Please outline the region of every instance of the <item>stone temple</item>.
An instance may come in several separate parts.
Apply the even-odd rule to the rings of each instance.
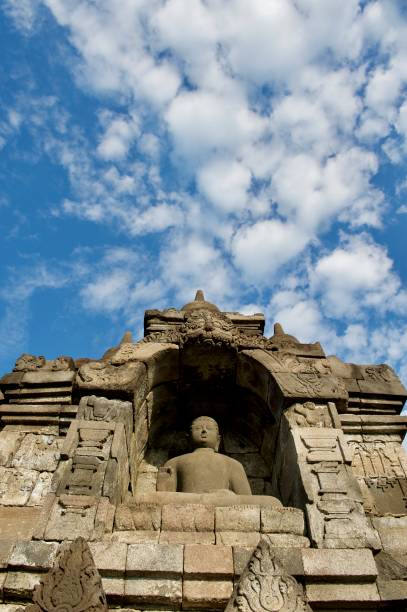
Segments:
[[[147,310],[144,319],[145,337],[135,343],[128,332],[117,347],[109,348],[99,360],[21,355],[12,371],[0,379],[0,612],[13,612],[28,606],[31,611],[82,612],[108,609],[265,612],[331,610],[407,610],[407,457],[402,447],[407,417],[400,416],[407,393],[394,371],[387,365],[355,365],[325,354],[319,342],[304,345],[276,324],[271,338],[264,337],[264,316],[221,311],[198,291],[195,300],[179,309]]]

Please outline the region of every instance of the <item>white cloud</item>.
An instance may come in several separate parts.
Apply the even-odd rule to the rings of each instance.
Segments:
[[[235,264],[242,272],[249,283],[269,284],[278,268],[299,254],[307,244],[309,238],[302,229],[293,224],[286,223],[276,220],[264,220],[238,230],[234,236],[231,248]]]
[[[235,213],[240,211],[247,206],[248,195],[248,191],[251,181],[251,173],[247,167],[235,160],[222,158],[218,159],[212,159],[208,164],[203,166],[198,173],[198,183],[200,190],[213,204],[226,212]]]
[[[264,121],[257,115],[249,110],[243,100],[233,98],[229,99],[204,91],[183,92],[175,98],[169,108],[166,117],[170,132],[173,136],[178,154],[189,162],[203,160],[210,154],[217,151],[235,153],[237,148],[243,144],[260,136]]]
[[[385,248],[375,243],[367,234],[343,238],[343,243],[330,253],[319,258],[311,274],[311,285],[314,291],[319,293],[323,305],[331,316],[340,317],[359,316],[365,307],[374,307],[380,310],[390,310],[394,308],[398,308],[400,296],[397,296],[400,286],[400,281],[392,270],[392,260],[388,257]]]
[[[8,16],[12,18],[18,28],[24,32],[28,32],[33,28],[36,18],[37,11],[39,3],[39,0],[4,0],[4,6],[3,8]]]
[[[104,125],[105,131],[98,146],[97,151],[100,157],[105,160],[120,160],[126,156],[131,145],[134,139],[140,134],[139,123],[136,117],[126,117],[122,115],[113,115],[109,113],[102,114],[102,121]]]
[[[81,295],[87,308],[128,317],[149,298],[163,305],[176,292],[180,302],[190,300],[196,288],[203,285],[212,299],[222,304],[245,301],[239,297],[248,289],[251,303],[267,302],[272,288],[276,291],[268,309],[302,340],[325,340],[330,348],[360,357],[369,353],[402,360],[389,325],[387,339],[369,332],[385,315],[403,319],[406,299],[387,250],[362,233],[368,227],[385,228],[393,202],[379,189],[381,162],[402,164],[406,156],[407,115],[404,91],[407,78],[407,27],[396,2],[337,0],[208,0],[99,0],[43,0],[74,48],[77,59],[69,64],[78,85],[103,97],[98,137],[85,136],[54,97],[13,106],[1,125],[0,142],[5,144],[24,125],[33,132],[38,146],[67,171],[71,189],[58,212],[112,227],[119,232],[140,239],[160,231],[160,241],[145,241],[146,258],[129,267],[126,250],[108,251],[92,279],[87,277]],[[25,29],[34,27],[37,2],[7,0],[8,12]],[[344,233],[336,248],[331,247],[340,227]]]

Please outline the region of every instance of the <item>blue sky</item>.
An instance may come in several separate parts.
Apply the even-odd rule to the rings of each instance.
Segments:
[[[20,353],[98,357],[128,329],[140,338],[144,309],[180,306],[191,299],[198,287],[223,309],[266,313],[269,334],[275,320],[303,341],[320,341],[327,352],[358,363],[391,363],[407,383],[407,308],[405,240],[407,225],[407,15],[402,2],[339,0],[87,0],[3,0],[0,16],[1,39],[0,94],[0,210],[1,214],[0,371],[9,371]]]

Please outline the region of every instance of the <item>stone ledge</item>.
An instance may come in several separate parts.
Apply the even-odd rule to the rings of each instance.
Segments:
[[[359,605],[365,606],[369,603],[380,602],[380,596],[376,585],[367,583],[359,584],[321,583],[306,584],[306,595],[309,603],[318,605],[325,604],[331,607],[334,605],[341,606],[350,602],[353,608]]]
[[[237,546],[256,547],[262,535],[258,532],[249,532],[227,531],[222,531],[220,532],[216,532],[216,545]]]
[[[215,508],[215,528],[216,532],[228,531],[247,532],[256,532],[260,531],[260,507],[256,506],[248,506],[232,505],[228,507],[219,507]]]
[[[226,494],[214,493],[190,493],[167,491],[153,491],[151,492],[138,494],[127,498],[126,503],[130,508],[134,505],[147,504],[156,504],[162,506],[166,504],[182,505],[191,504],[197,504],[211,507],[252,506],[256,507],[279,508],[285,510],[280,501],[272,496],[264,495],[236,495],[230,491]]]
[[[310,549],[301,550],[302,559],[304,568],[304,576],[310,579],[314,579],[320,582],[324,580],[331,581],[336,579],[340,582],[355,582],[375,582],[378,573],[371,549],[365,549],[354,550],[348,549],[339,550],[331,549]]]
[[[183,566],[184,546],[176,544],[166,544],[145,543],[141,544],[130,544],[127,549],[126,570],[126,576],[155,576],[159,573],[168,578],[181,577],[183,572]]]
[[[89,542],[89,547],[96,566],[102,577],[123,577],[126,570],[127,550],[127,546],[125,543],[115,542]]]
[[[407,602],[407,581],[403,580],[390,580],[386,581],[382,580],[378,580],[378,589],[382,600],[388,602],[392,601],[395,602]]]
[[[184,556],[184,578],[218,578],[220,579],[233,578],[234,571],[232,550],[232,546],[217,546],[195,545],[185,545]]]
[[[154,609],[154,606],[162,606],[167,609],[174,608],[180,608],[182,600],[182,578],[159,578],[136,576],[125,581],[124,590],[124,602],[138,605],[143,604]]]
[[[128,530],[126,531],[117,531],[113,532],[112,537],[112,541],[117,542],[121,542],[127,544],[157,543],[158,544],[160,532],[159,531],[141,530]]]
[[[272,508],[261,508],[260,517],[261,521],[260,530],[263,533],[289,533],[299,535],[304,535],[305,531],[304,515],[303,511],[295,508]]]
[[[162,531],[159,536],[159,543],[178,544],[188,544],[215,545],[215,532],[198,532],[186,531],[182,532],[170,531]]]
[[[267,538],[271,546],[277,548],[282,548],[286,547],[293,548],[310,548],[310,541],[307,537],[298,535],[282,533],[283,534],[267,534]]]
[[[166,504],[162,506],[161,531],[194,532],[213,532],[215,523],[215,507],[202,504],[185,504],[181,505],[171,504]]]
[[[198,580],[186,579],[183,583],[183,588],[182,605],[184,609],[195,609],[193,608],[216,610],[224,610],[233,592],[233,584],[232,580]]]
[[[37,573],[13,571],[12,572],[8,572],[4,583],[3,594],[5,600],[24,600],[31,599],[34,588],[40,581],[44,575],[43,573]]]
[[[55,542],[33,541],[20,541],[15,544],[8,561],[9,568],[18,569],[24,569],[40,571],[44,570],[45,571],[49,570],[53,565],[59,545]]]

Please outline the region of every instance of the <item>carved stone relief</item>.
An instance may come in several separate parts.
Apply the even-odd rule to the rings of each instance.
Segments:
[[[378,514],[390,512],[404,514],[407,509],[407,458],[399,442],[387,440],[387,436],[379,436],[373,440],[360,440],[350,439],[348,443],[353,452],[352,468],[360,483],[364,498],[365,511],[371,514]]]
[[[82,397],[79,405],[77,418],[90,421],[119,422],[124,424],[126,431],[126,436],[128,448],[130,447],[130,439],[133,428],[133,410],[131,402],[117,400],[113,400],[92,395]]]
[[[312,612],[307,603],[301,586],[292,576],[287,574],[280,564],[270,545],[268,536],[264,536],[256,548],[234,591],[225,611],[226,612]]]
[[[13,371],[16,372],[24,372],[41,370],[52,371],[65,371],[74,369],[74,364],[72,358],[63,356],[57,358],[53,360],[48,360],[43,356],[36,356],[24,353],[16,361]]]
[[[100,576],[93,559],[88,544],[81,536],[71,543],[59,556],[54,566],[34,590],[33,597],[33,603],[25,608],[25,612],[107,612],[108,608],[105,594],[103,590]]]
[[[381,547],[377,535],[367,521],[362,504],[363,498],[359,485],[350,468],[352,456],[342,431],[331,427],[299,427],[296,423],[296,407],[291,407],[289,417],[283,421],[282,436],[286,438],[279,443],[287,454],[295,453],[296,457],[288,457],[281,459],[282,470],[279,475],[280,481],[293,476],[284,472],[285,466],[298,465],[298,477],[303,488],[306,499],[304,501],[307,511],[311,537],[318,547],[327,548],[357,548],[366,546],[376,548]],[[291,436],[294,443],[293,448],[289,442]]]
[[[78,420],[71,423],[61,454],[66,461],[64,472],[58,488],[58,494],[85,495],[103,495],[109,498],[114,503],[120,502],[127,492],[129,480],[129,472],[127,448],[124,425],[120,423],[97,421]]]
[[[332,413],[329,409],[328,405],[324,404],[317,404],[309,401],[302,404],[296,403],[287,410],[286,415],[288,419],[293,426],[304,427],[316,427],[321,428],[328,427],[330,428],[335,426],[333,419]]]

